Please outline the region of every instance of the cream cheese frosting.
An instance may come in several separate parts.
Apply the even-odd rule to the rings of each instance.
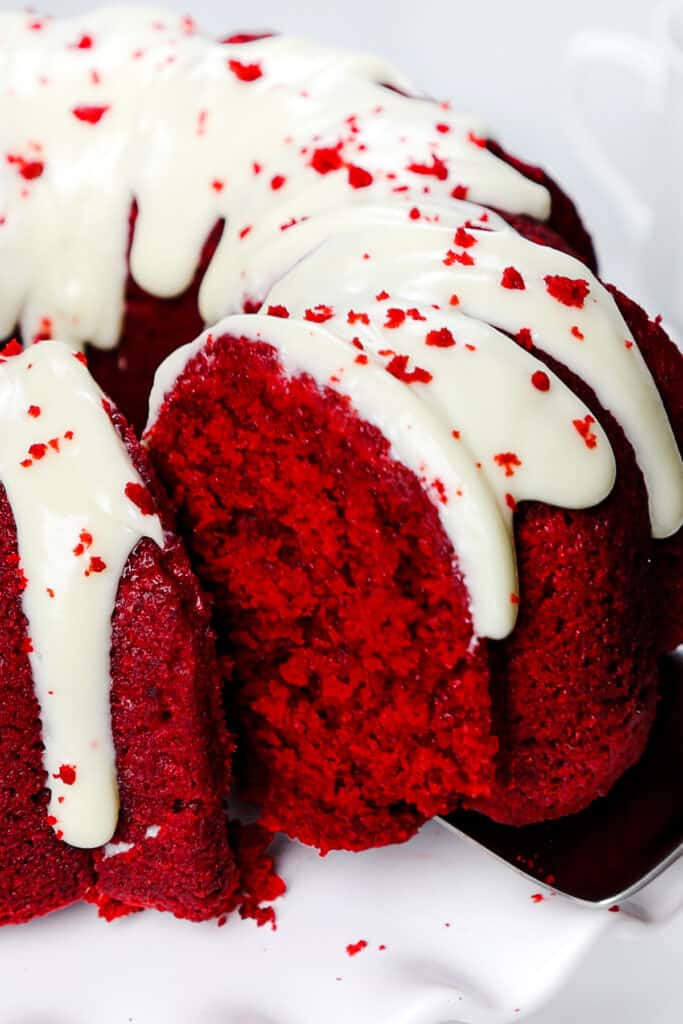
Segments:
[[[157,515],[145,515],[135,499],[143,484],[107,412],[103,395],[73,351],[61,343],[48,341],[6,359],[0,364],[0,481],[7,495],[16,523],[23,609],[27,620],[28,654],[41,716],[45,766],[50,794],[49,819],[59,837],[72,845],[87,848],[102,846],[113,837],[118,817],[118,789],[110,710],[112,617],[120,578],[132,550],[145,536],[163,547],[163,531]]]
[[[426,100],[409,98],[385,87],[415,94],[413,84],[388,63],[370,55],[346,53],[305,39],[276,36],[242,44],[220,44],[199,34],[190,19],[155,8],[116,6],[75,18],[52,20],[25,13],[0,15],[0,337],[11,333],[18,322],[26,339],[48,332],[74,345],[116,346],[122,322],[129,212],[134,199],[139,211],[130,258],[131,273],[140,286],[158,297],[178,294],[192,281],[202,244],[217,221],[225,219],[225,232],[200,289],[200,311],[207,324],[230,312],[225,300],[241,287],[242,302],[255,286],[254,269],[287,227],[317,217],[343,217],[345,211],[381,198],[405,206],[414,195],[447,202],[456,187],[477,201],[544,218],[549,211],[549,194],[482,147],[482,123]]]

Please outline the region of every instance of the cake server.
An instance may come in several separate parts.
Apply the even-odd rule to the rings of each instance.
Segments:
[[[518,828],[500,825],[477,813],[461,811],[444,818],[447,825],[526,875],[572,899],[593,905],[612,906],[622,904],[656,878],[683,855],[683,652],[662,660],[663,688],[657,718],[647,750],[642,760],[619,781],[608,796],[597,801],[581,813],[556,821]]]

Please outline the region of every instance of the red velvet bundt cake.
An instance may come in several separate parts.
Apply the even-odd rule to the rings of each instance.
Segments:
[[[282,37],[235,36],[216,44],[198,34],[191,20],[142,10],[54,22],[23,15],[2,20],[8,89],[0,97],[8,206],[0,234],[0,259],[7,273],[0,296],[0,336],[19,330],[25,342],[51,334],[86,349],[95,376],[138,425],[155,366],[206,323],[221,322],[190,347],[169,357],[158,376],[147,436],[149,452],[171,495],[197,571],[212,597],[222,653],[234,668],[228,689],[242,746],[240,765],[249,791],[263,802],[265,823],[321,847],[359,848],[407,838],[427,816],[467,805],[518,825],[575,812],[608,790],[643,751],[658,699],[656,656],[680,641],[683,496],[681,358],[658,324],[596,279],[593,248],[571,202],[543,172],[507,156],[476,121],[424,98],[389,64]]]
[[[227,791],[231,743],[221,722],[220,683],[208,614],[158,488],[132,432],[104,398],[75,353],[59,342],[47,342],[16,355],[12,346],[0,365],[0,657],[3,668],[3,695],[0,704],[0,818],[4,835],[0,848],[0,923],[20,922],[81,898],[97,902],[106,916],[136,908],[155,907],[195,920],[222,913],[233,904],[238,880],[228,844],[223,801]]]

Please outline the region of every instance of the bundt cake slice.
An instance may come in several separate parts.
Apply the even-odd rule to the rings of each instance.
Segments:
[[[173,495],[197,567],[212,593],[224,651],[237,669],[228,689],[242,737],[244,774],[263,797],[267,822],[318,845],[357,848],[407,837],[426,816],[464,803],[516,824],[572,812],[605,791],[642,750],[657,699],[656,654],[681,640],[681,371],[680,357],[655,323],[617,292],[612,299],[596,278],[593,246],[572,203],[544,172],[505,153],[478,120],[421,96],[400,71],[370,55],[341,53],[305,39],[240,34],[218,42],[201,35],[192,19],[139,7],[62,20],[14,14],[0,17],[0,180],[6,200],[0,231],[0,338],[19,334],[26,343],[55,335],[89,354],[96,378],[139,425],[152,373],[161,359],[208,324],[220,322],[198,345],[167,363],[158,380],[147,444]],[[146,822],[95,859],[103,879],[153,848],[157,824]],[[131,706],[116,699],[117,649],[112,652],[113,733],[123,761],[130,725],[116,733]],[[173,730],[174,708],[153,690],[165,728]],[[139,557],[161,557],[151,538],[139,542]],[[146,664],[160,656],[159,645],[142,640]],[[139,605],[150,611],[155,601],[143,587]]]
[[[4,689],[0,702],[0,821],[0,922],[21,922],[81,898],[97,902],[106,916],[150,906],[193,920],[224,913],[233,903],[238,880],[228,844],[224,809],[232,744],[223,726],[220,684],[208,614],[183,549],[173,532],[172,518],[133,433],[100,392],[77,353],[51,340],[21,353],[17,344],[4,349],[0,370],[0,650]]]
[[[680,389],[683,363],[663,339],[646,336],[642,317],[623,304],[627,324],[606,288],[574,257],[523,238],[490,211],[457,202],[437,223],[366,209],[363,228],[349,226],[296,262],[265,298],[262,315],[230,317],[167,360],[157,375],[146,444],[179,512],[198,573],[213,596],[221,638],[232,653],[248,786],[264,803],[265,822],[322,848],[361,848],[407,837],[427,816],[474,805],[502,821],[519,824],[575,813],[604,793],[642,753],[655,712],[658,688],[655,601],[670,575],[653,569],[653,553],[678,532],[683,516],[683,468],[670,421],[638,342],[658,379],[665,361]]]

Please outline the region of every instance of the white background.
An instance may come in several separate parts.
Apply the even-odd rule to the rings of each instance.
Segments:
[[[250,0],[232,3],[187,1],[166,4],[192,14],[202,25],[220,32],[262,27],[313,35],[331,43],[378,52],[392,59],[427,92],[482,115],[509,149],[546,166],[573,195],[597,239],[603,277],[617,281],[633,293],[642,294],[632,262],[629,239],[609,198],[596,188],[580,158],[568,116],[569,94],[565,63],[568,42],[577,31],[596,28],[647,34],[653,7],[647,0],[379,0],[347,0],[335,3],[324,0]],[[622,1024],[678,1024],[683,1018],[683,982],[680,971],[683,948],[683,920],[632,943],[612,935],[601,942],[569,987],[542,1013],[533,1018],[534,1024],[603,1024],[609,1020]],[[596,75],[593,120],[640,189],[647,188],[648,162],[659,156],[638,149],[643,114],[637,91],[618,74],[604,72]],[[53,0],[49,9],[56,14],[86,9],[90,4]],[[2,0],[0,10],[13,7]]]

